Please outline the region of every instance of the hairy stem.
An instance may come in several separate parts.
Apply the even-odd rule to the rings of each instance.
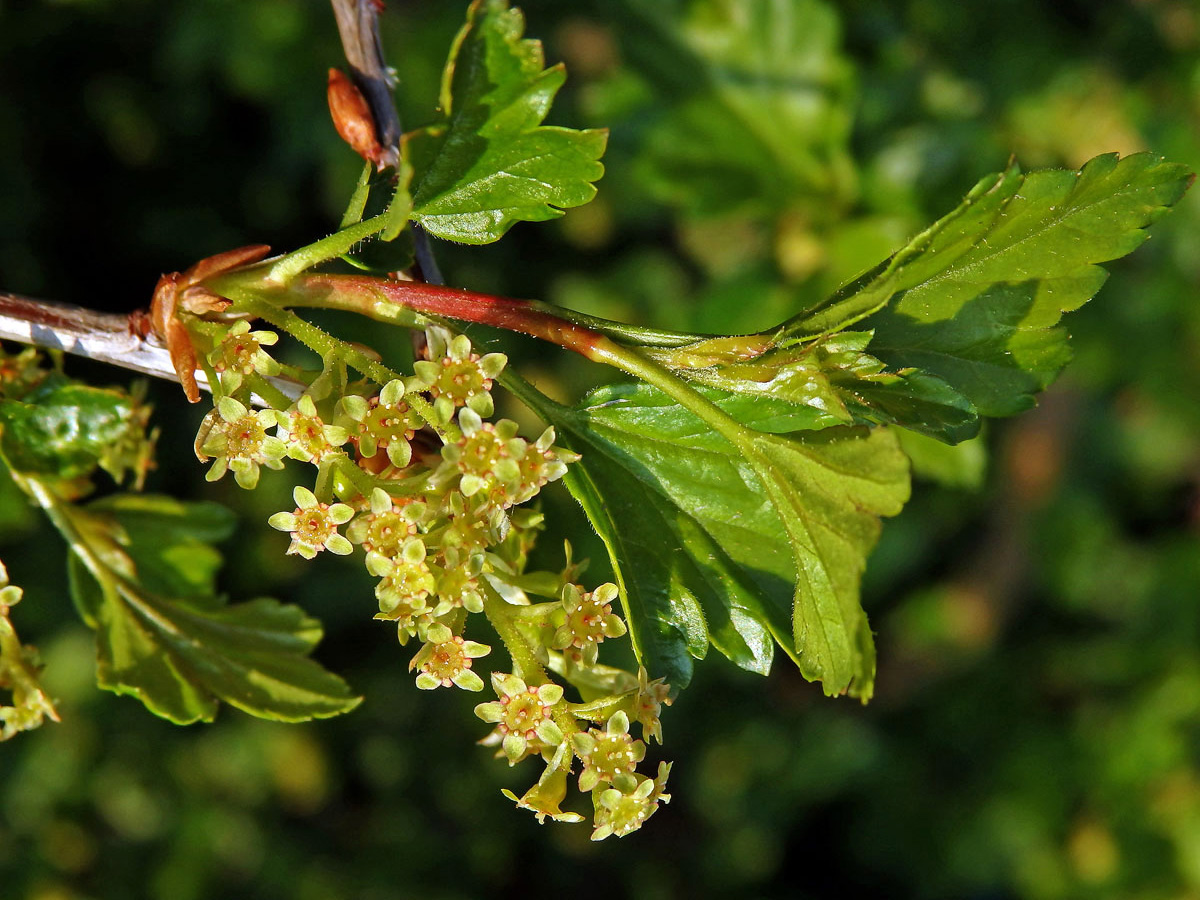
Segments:
[[[546,683],[550,680],[529,643],[518,627],[519,616],[516,612],[521,608],[512,606],[488,585],[484,582],[484,613],[503,643],[513,663],[515,673],[530,686]]]

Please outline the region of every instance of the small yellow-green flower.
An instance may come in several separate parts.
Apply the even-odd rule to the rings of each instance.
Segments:
[[[500,531],[497,526],[502,527],[508,523],[502,521],[504,517],[495,515],[496,511],[486,498],[477,495],[469,499],[457,490],[452,490],[438,498],[439,512],[439,523],[429,533],[431,541],[444,548],[455,548],[468,556],[500,541]]]
[[[280,370],[280,365],[261,348],[277,344],[279,334],[269,331],[250,331],[249,322],[243,319],[235,323],[209,355],[209,361],[219,374],[227,371],[247,375],[257,372],[266,376],[277,375]]]
[[[467,555],[454,547],[447,547],[439,552],[440,564],[432,567],[436,578],[439,603],[433,615],[442,616],[460,607],[474,613],[482,612],[484,607],[482,589],[479,581],[484,565],[484,553],[478,552]]]
[[[403,645],[411,635],[419,634],[432,615],[430,596],[437,589],[436,580],[427,562],[425,546],[418,535],[405,539],[398,557],[394,560],[375,553],[367,554],[367,569],[380,579],[375,589],[380,611],[375,618],[397,621],[400,641]]]
[[[634,703],[634,717],[642,726],[644,734],[662,744],[662,732],[660,718],[662,705],[671,705],[670,688],[661,677],[650,682],[647,670],[643,667],[638,668],[638,687]]]
[[[462,437],[458,442],[446,444],[442,451],[443,459],[460,473],[459,490],[467,499],[477,495],[497,499],[504,505],[505,484],[520,481],[520,471],[517,461],[526,451],[527,443],[517,435],[517,423],[503,419],[495,423],[485,422],[469,407],[460,412],[458,419]]]
[[[349,555],[353,549],[351,542],[337,531],[337,527],[350,520],[354,513],[349,505],[342,503],[327,504],[319,501],[310,490],[302,486],[296,486],[293,495],[297,508],[292,512],[279,512],[270,517],[267,523],[277,530],[291,532],[292,540],[286,553],[299,555],[307,559],[312,559],[323,549],[338,555]]]
[[[636,785],[629,792],[612,787],[595,796],[595,829],[590,838],[594,841],[599,841],[613,834],[622,837],[638,829],[657,809],[659,804],[670,802],[670,795],[663,792],[671,766],[668,762],[661,762],[657,778],[653,779],[643,776],[636,776]]]
[[[371,459],[381,449],[385,451],[389,462],[397,468],[406,468],[412,459],[411,440],[424,423],[403,398],[406,389],[403,381],[396,379],[387,383],[376,398],[369,400],[357,395],[347,395],[339,401],[343,412],[338,424],[346,424],[352,438],[357,440],[360,455]]]
[[[573,452],[552,446],[556,435],[552,427],[548,427],[517,461],[519,473],[516,481],[505,486],[509,489],[506,505],[515,505],[526,501],[536,495],[545,484],[558,480],[566,473],[568,464],[577,460],[579,456]]]
[[[39,663],[35,648],[22,644],[9,618],[9,609],[21,600],[22,588],[9,584],[7,570],[0,561],[0,688],[11,692],[12,705],[0,705],[0,741],[8,740],[18,733],[38,728],[47,717],[56,723],[60,719],[52,702],[38,681]]]
[[[281,469],[286,451],[285,444],[276,437],[267,434],[267,429],[276,426],[276,412],[269,409],[251,411],[242,403],[230,397],[223,397],[218,401],[215,411],[210,413],[202,427],[197,449],[201,459],[216,458],[205,479],[212,481],[220,479],[227,470],[232,470],[239,486],[251,490],[258,484],[260,465],[272,469]]]
[[[424,503],[408,498],[394,498],[380,488],[375,488],[371,493],[369,510],[359,514],[347,529],[347,535],[354,543],[361,544],[367,554],[367,569],[381,568],[381,564],[374,560],[375,555],[394,562],[399,562],[408,538],[417,534],[419,522],[425,518],[427,509]]]
[[[511,800],[515,801],[518,807],[533,811],[540,825],[548,817],[556,821],[574,823],[583,821],[584,817],[577,813],[561,810],[560,806],[567,793],[567,780],[568,768],[563,766],[565,744],[553,757],[536,784],[519,799],[512,791],[505,789],[501,792]]]
[[[441,421],[448,421],[456,408],[468,406],[482,417],[490,416],[495,411],[490,392],[494,379],[504,367],[508,359],[501,353],[490,353],[481,357],[472,352],[470,341],[465,335],[458,335],[446,342],[447,332],[431,329],[429,333],[429,352],[437,361],[420,361],[414,364],[415,382],[435,397],[434,409]]]
[[[491,681],[500,700],[476,705],[475,714],[484,721],[496,725],[495,733],[501,737],[502,753],[513,766],[531,751],[559,745],[565,738],[552,717],[553,707],[562,699],[563,689],[556,684],[548,683],[529,688],[521,678],[511,674],[493,673]]]
[[[285,444],[288,457],[317,465],[328,456],[341,452],[340,448],[349,440],[348,430],[339,426],[325,424],[318,414],[313,398],[305,393],[290,410],[277,412],[277,437]]]
[[[410,663],[410,669],[420,669],[415,681],[419,689],[429,690],[453,685],[465,690],[480,691],[485,686],[482,680],[471,668],[473,660],[487,655],[491,648],[486,645],[472,641],[467,641],[459,635],[454,635],[446,625],[435,624],[428,627],[425,636],[426,642]]]
[[[618,711],[609,718],[604,731],[593,728],[587,734],[579,733],[572,736],[573,746],[584,767],[579,779],[579,790],[586,792],[591,791],[601,782],[631,789],[635,786],[633,775],[638,763],[645,757],[646,745],[640,740],[634,740],[628,732],[630,721],[624,711]]]
[[[552,645],[557,649],[576,648],[585,665],[594,665],[597,659],[598,646],[606,637],[615,638],[626,633],[626,628],[622,620],[612,612],[612,603],[618,595],[616,584],[606,583],[591,592],[583,593],[576,584],[567,584],[562,591],[562,603],[566,622],[555,631]]]

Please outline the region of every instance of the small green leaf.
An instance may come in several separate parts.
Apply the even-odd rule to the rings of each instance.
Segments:
[[[1145,229],[1182,196],[1192,179],[1186,168],[1143,153],[1120,158],[1115,153],[1096,157],[1077,172],[1049,170],[1023,174],[1015,167],[980,181],[959,208],[917,237],[887,262],[821,306],[784,324],[785,336],[799,340],[855,323],[876,333],[869,350],[894,370],[911,367],[938,376],[968,398],[983,416],[1011,415],[1033,405],[1033,394],[1047,387],[1070,357],[1066,331],[1056,327],[1062,314],[1076,309],[1097,293],[1107,275],[1097,264],[1127,255],[1145,240]]]
[[[858,578],[880,527],[879,516],[898,513],[908,493],[907,464],[890,431],[835,427],[793,438],[746,430],[743,447],[735,445],[653,387],[622,386],[592,394],[586,407],[553,416],[568,443],[583,455],[567,481],[607,545],[624,594],[632,637],[649,670],[681,688],[691,672],[686,655],[703,656],[703,637],[743,668],[765,672],[771,664],[774,639],[797,661],[806,678],[823,680],[826,692],[870,697],[874,672],[874,652],[866,617],[858,601]],[[747,406],[747,425],[758,427]]]
[[[351,695],[346,683],[307,657],[321,637],[320,624],[297,607],[266,598],[217,608],[197,605],[194,601],[170,600],[123,586],[117,598],[104,606],[98,634],[98,682],[104,689],[136,695],[152,712],[181,724],[213,720],[220,699],[258,717],[286,721],[302,721],[342,714],[357,706],[361,699]]]
[[[185,503],[166,496],[146,494],[117,494],[88,504],[86,508],[89,516],[105,520],[106,529],[120,535],[122,548],[132,562],[140,584],[148,591],[169,596],[196,599],[216,597],[215,579],[223,559],[212,543],[226,539],[232,534],[236,521],[232,512],[219,504],[210,502]]]
[[[184,504],[166,497],[114,496],[84,508],[70,507],[67,515],[73,527],[71,591],[87,623],[97,629],[98,681],[102,688],[137,696],[153,712],[180,724],[213,719],[221,699],[255,716],[285,721],[298,721],[341,714],[359,704],[344,682],[307,657],[321,637],[320,624],[297,607],[265,598],[229,605],[214,593],[214,577],[221,559],[208,541],[226,536],[233,522],[228,512],[214,504]]]
[[[415,137],[411,159],[418,168],[413,184],[414,218],[431,234],[463,243],[482,244],[495,241],[517,221],[543,221],[562,215],[562,210],[589,202],[596,192],[592,183],[604,174],[600,160],[608,135],[603,131],[541,126],[565,75],[561,65],[546,69],[539,41],[523,39],[523,15],[504,0],[475,0],[451,51],[443,79],[442,106],[446,121]]]

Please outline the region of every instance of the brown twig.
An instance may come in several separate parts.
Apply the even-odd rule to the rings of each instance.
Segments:
[[[384,60],[377,18],[384,5],[378,0],[331,0],[344,52],[354,79],[367,101],[374,119],[380,144],[398,156],[402,132],[401,123],[392,95],[395,79]],[[418,280],[441,286],[445,283],[433,253],[429,235],[413,221],[414,251]]]
[[[99,312],[69,304],[34,299],[0,290],[0,338],[52,350],[57,350],[151,376],[178,382],[179,378],[167,347],[154,332],[140,321],[146,314],[140,311],[131,315]],[[288,397],[298,397],[304,386],[290,379],[275,377],[270,380]],[[201,390],[211,390],[202,370],[194,375]]]
[[[73,354],[165,379],[178,380],[166,348],[153,334],[145,334],[135,327],[128,315],[98,312],[74,305],[34,299],[0,290],[0,338]]]
[[[331,0],[345,56],[351,68],[353,78],[367,100],[373,114],[380,143],[394,150],[398,147],[402,131],[399,117],[392,99],[391,91],[394,85],[394,77],[384,63],[378,28],[378,14],[383,5],[373,0]]]

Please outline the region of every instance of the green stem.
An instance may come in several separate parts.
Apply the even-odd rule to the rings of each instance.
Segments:
[[[350,251],[354,245],[374,236],[388,225],[388,214],[382,214],[346,227],[322,239],[284,256],[272,263],[266,271],[266,279],[277,284],[286,284],[294,277],[307,269],[336,258]]]
[[[265,321],[280,330],[291,334],[324,359],[336,354],[354,368],[381,385],[398,378],[399,374],[287,309],[283,308],[251,292],[239,292],[235,299],[237,308]]]
[[[484,581],[484,613],[502,641],[512,660],[515,673],[530,686],[546,683],[550,680],[529,643],[518,627],[518,617],[514,612],[517,608],[508,603]]]
[[[648,359],[636,350],[606,340],[592,348],[592,359],[614,366],[659,389],[711,427],[740,449],[747,452],[751,445],[748,429],[715,404],[699,393],[689,384],[662,366]]]
[[[17,486],[44,511],[51,523],[95,579],[108,603],[116,600],[118,593],[118,580],[111,569],[94,550],[88,539],[77,525],[70,504],[62,500],[51,488],[38,478],[22,474],[9,466],[9,472]],[[96,628],[98,624],[85,615],[85,620],[89,627]]]
[[[267,403],[270,408],[280,410],[285,410],[292,405],[293,399],[277,388],[267,378],[255,372],[247,376],[246,383],[251,391]]]
[[[328,479],[334,492],[341,500],[346,501],[353,498],[353,494],[344,490],[347,486],[360,497],[369,498],[376,484],[376,480],[348,457],[342,456],[332,460],[328,468]],[[322,472],[318,476],[319,480]]]

